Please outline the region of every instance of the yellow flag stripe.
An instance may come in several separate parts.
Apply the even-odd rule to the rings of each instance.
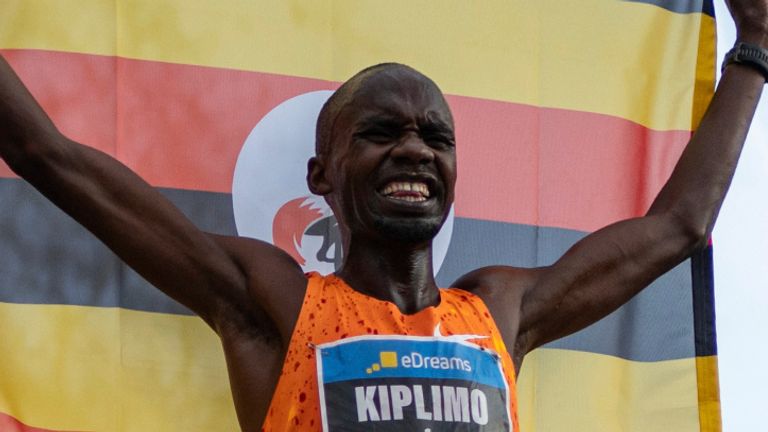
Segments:
[[[342,81],[361,68],[387,60],[408,63],[435,79],[447,93],[527,104],[607,114],[625,118],[657,130],[689,130],[693,121],[690,106],[695,97],[694,77],[711,74],[712,64],[699,61],[699,34],[713,34],[714,19],[702,14],[677,14],[649,4],[603,0],[561,1],[491,0],[481,3],[458,0],[435,2],[404,0],[389,1],[330,0],[307,2],[221,0],[217,1],[157,0],[111,1],[106,0],[11,0],[4,3],[4,12],[0,17],[0,48],[26,48],[76,52],[273,73],[277,74]]]
[[[702,432],[718,432],[722,431],[722,425],[719,388],[718,376],[718,360],[717,356],[696,357],[698,384],[698,397],[700,408],[700,420]]]
[[[696,360],[692,358],[659,362],[635,362],[592,353],[550,349],[540,349],[528,355],[523,364],[518,390],[520,405],[521,430],[528,432],[544,431],[595,432],[699,432],[699,413],[696,382]]]
[[[210,431],[238,431],[222,353],[217,337],[196,317],[165,315],[119,309],[69,306],[19,305],[0,303],[0,410],[31,426],[60,430],[141,432]]]
[[[717,60],[715,47],[716,35],[716,27],[713,25],[702,25],[700,28],[698,51],[698,65],[696,69],[692,119],[690,130],[696,130],[700,122],[708,107],[715,90],[716,72],[714,66]]]
[[[0,349],[4,353],[0,368],[0,412],[5,412],[32,426],[63,430],[187,432],[237,429],[222,352],[216,336],[198,318],[106,308],[71,306],[0,304]],[[553,430],[584,431],[695,431],[698,420],[695,359],[654,362],[635,362],[603,355],[564,350],[541,349],[526,358],[519,386],[522,426],[528,432]]]

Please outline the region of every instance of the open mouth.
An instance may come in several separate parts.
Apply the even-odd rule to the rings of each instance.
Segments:
[[[380,191],[381,194],[389,199],[406,202],[424,202],[428,200],[431,195],[429,186],[425,182],[417,181],[393,181],[386,184]]]

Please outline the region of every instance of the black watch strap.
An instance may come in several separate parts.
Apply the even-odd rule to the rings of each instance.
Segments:
[[[741,42],[738,42],[726,55],[722,67],[723,72],[727,66],[733,63],[741,64],[749,66],[761,72],[768,82],[768,50],[762,48],[757,46]]]

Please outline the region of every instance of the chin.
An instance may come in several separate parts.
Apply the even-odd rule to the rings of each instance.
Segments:
[[[442,218],[386,218],[382,217],[376,219],[374,222],[376,228],[385,238],[404,243],[421,243],[431,241],[438,233],[442,225]]]

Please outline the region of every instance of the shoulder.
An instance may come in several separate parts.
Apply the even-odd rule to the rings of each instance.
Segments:
[[[481,298],[499,296],[513,296],[517,294],[522,295],[526,289],[530,288],[536,281],[540,275],[541,269],[535,268],[523,268],[507,266],[489,266],[480,268],[465,274],[456,280],[451,286],[471,292]]]
[[[461,289],[471,292],[483,300],[493,316],[497,321],[500,314],[508,315],[520,309],[525,295],[537,280],[540,273],[539,269],[520,268],[507,266],[491,266],[478,269],[468,273],[456,280],[452,286]]]
[[[503,338],[506,345],[510,350],[514,363],[519,366],[522,360],[521,351],[518,347],[526,341],[519,340],[520,321],[522,314],[522,309],[526,295],[539,279],[542,269],[536,268],[521,268],[505,266],[491,266],[478,269],[468,273],[457,279],[452,286],[469,292],[477,296],[484,302]]]
[[[284,341],[289,339],[299,315],[307,285],[307,277],[298,263],[288,254],[271,244],[252,238],[211,235],[216,242],[234,261],[246,278],[245,290],[232,299],[223,319],[247,323],[263,322],[264,318],[271,321]]]

